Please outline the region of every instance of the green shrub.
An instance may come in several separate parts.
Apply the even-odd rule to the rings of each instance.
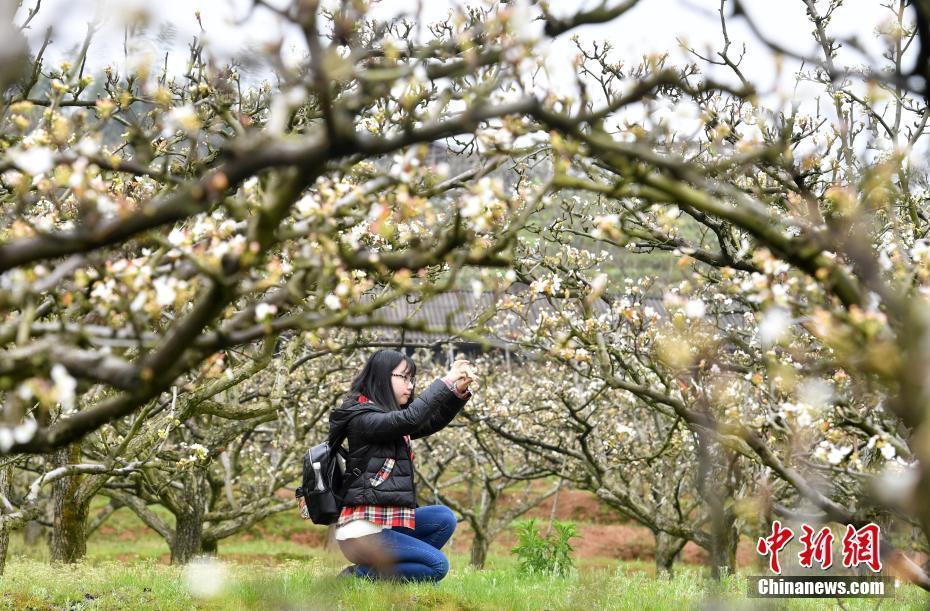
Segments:
[[[553,522],[553,530],[545,539],[540,535],[535,525],[535,518],[517,523],[516,528],[520,544],[510,550],[519,557],[521,571],[525,573],[534,573],[563,576],[568,574],[575,568],[570,554],[574,549],[568,540],[578,535],[575,525],[570,522]]]

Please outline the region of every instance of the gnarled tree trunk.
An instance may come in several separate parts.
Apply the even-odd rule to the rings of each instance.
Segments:
[[[5,526],[0,527],[0,575],[4,573],[9,540],[9,529]],[[0,469],[0,494],[8,498],[11,490],[12,470],[12,465],[8,465]]]
[[[711,551],[712,572],[714,579],[718,579],[724,574],[731,575],[736,572],[736,554],[739,537],[739,532],[734,526],[733,517],[725,514],[720,516],[712,541]]]
[[[687,542],[687,540],[673,536],[661,531],[653,531],[656,545],[655,556],[656,576],[673,576],[673,565],[678,558],[681,551]]]
[[[482,569],[485,565],[490,544],[490,540],[482,533],[475,531],[471,546],[471,551],[470,564],[476,568]]]
[[[53,524],[50,542],[50,554],[52,562],[71,563],[82,560],[86,554],[88,503],[80,501],[78,493],[81,479],[80,474],[61,478],[52,484]],[[81,455],[81,443],[76,443],[55,451],[53,461],[56,468],[78,463]]]
[[[714,580],[719,580],[726,574],[734,574],[736,567],[736,549],[739,537],[738,531],[735,527],[735,517],[731,511],[727,509],[724,502],[731,494],[725,483],[730,477],[734,457],[728,455],[710,435],[702,433],[698,436],[699,482],[699,491],[707,505],[710,518],[711,534],[711,541],[709,546],[711,575]],[[729,469],[726,459],[730,458]]]
[[[203,509],[196,501],[182,511],[175,514],[176,522],[174,536],[170,546],[171,550],[171,564],[185,564],[201,552],[203,547],[202,533],[203,529]]]

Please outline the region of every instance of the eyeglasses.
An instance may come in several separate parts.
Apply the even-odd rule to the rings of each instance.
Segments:
[[[394,377],[402,378],[407,384],[414,385],[415,381],[415,377],[404,374],[392,373],[391,375]]]

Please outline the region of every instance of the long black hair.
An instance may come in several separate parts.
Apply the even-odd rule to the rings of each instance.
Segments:
[[[346,398],[355,398],[360,394],[364,394],[368,399],[381,406],[394,410],[401,408],[396,401],[392,386],[392,371],[404,360],[407,364],[406,375],[413,377],[416,373],[416,365],[410,357],[399,351],[388,349],[379,349],[369,357],[365,365],[353,381],[349,390],[346,394]],[[415,393],[412,387],[408,402],[413,398]]]

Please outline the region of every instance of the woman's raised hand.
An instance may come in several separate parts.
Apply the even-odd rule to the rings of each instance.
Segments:
[[[464,392],[475,379],[475,373],[473,365],[467,359],[457,358],[454,362],[445,378],[452,380],[459,392]]]

